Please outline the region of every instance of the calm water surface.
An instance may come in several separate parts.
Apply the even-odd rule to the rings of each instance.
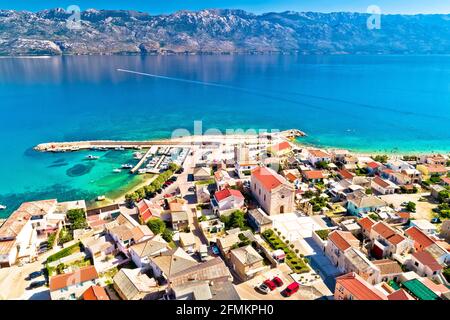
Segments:
[[[277,129],[298,128],[307,132],[309,136],[303,142],[325,146],[333,146],[365,151],[397,152],[450,150],[450,56],[331,56],[309,57],[277,56],[206,56],[202,57],[175,56],[171,57],[58,57],[43,59],[0,58],[0,204],[8,204],[9,210],[0,213],[7,216],[21,201],[44,198],[72,199],[82,197],[89,199],[136,183],[136,178],[125,173],[115,174],[111,171],[132,158],[132,152],[117,152],[99,153],[101,160],[90,162],[85,160],[86,152],[66,154],[41,154],[30,149],[38,143],[52,141],[90,139],[143,139],[168,137],[175,128],[193,129],[193,120],[202,120],[204,129],[214,128]],[[148,77],[118,72],[118,68],[194,81],[218,84],[218,86]]]

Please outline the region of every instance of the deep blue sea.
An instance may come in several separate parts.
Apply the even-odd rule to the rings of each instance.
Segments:
[[[8,204],[9,210],[0,213],[5,216],[22,201],[45,198],[73,199],[79,197],[92,198],[132,183],[134,178],[127,174],[113,174],[112,169],[131,159],[131,152],[111,152],[101,155],[101,159],[91,164],[83,160],[87,153],[53,154],[41,154],[31,150],[36,144],[50,141],[90,139],[145,139],[167,137],[177,128],[192,130],[194,120],[202,120],[204,130],[212,128],[273,129],[299,128],[309,134],[302,142],[325,146],[343,147],[353,150],[381,152],[450,151],[450,56],[167,56],[163,57],[113,56],[30,58],[0,58],[0,204]],[[179,80],[157,78],[120,72],[117,68],[175,78]]]

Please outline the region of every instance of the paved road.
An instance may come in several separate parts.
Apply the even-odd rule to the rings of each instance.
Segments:
[[[303,239],[309,246],[313,252],[306,257],[310,260],[310,266],[320,275],[324,282],[331,292],[334,292],[336,282],[335,280],[336,276],[340,275],[340,272],[331,262],[325,255],[320,246],[316,244],[316,243],[311,237]]]
[[[41,299],[47,296],[40,292],[49,288],[43,287],[31,290],[25,290],[31,282],[45,279],[42,277],[28,281],[26,279],[30,273],[42,270],[47,257],[61,250],[62,246],[55,246],[54,248],[41,255],[39,255],[37,261],[21,266],[16,265],[8,268],[4,268],[0,269],[0,299],[14,300],[21,299],[26,299],[30,298],[35,299]],[[64,248],[78,242],[78,240],[74,240],[65,244]],[[90,232],[82,236],[82,238],[88,236],[93,233]],[[47,298],[51,298],[48,295]]]

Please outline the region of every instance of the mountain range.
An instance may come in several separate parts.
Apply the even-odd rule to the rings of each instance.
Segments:
[[[297,12],[268,13],[257,15],[240,10],[224,10],[180,11],[172,14],[153,16],[147,13],[121,10],[99,10],[91,9],[81,12],[80,29],[67,28],[67,20],[72,16],[63,9],[58,8],[36,12],[5,10],[0,10],[0,55],[45,55],[134,54],[210,54],[265,53],[331,54],[450,54],[450,15],[382,15],[380,29],[369,30],[367,23],[370,14],[341,12],[335,13]]]

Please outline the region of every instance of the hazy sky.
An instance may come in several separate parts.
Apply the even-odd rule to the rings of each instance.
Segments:
[[[366,12],[369,5],[378,5],[383,13],[404,13],[408,14],[423,13],[450,13],[450,0],[14,0],[0,0],[0,8],[5,9],[28,10],[35,11],[48,8],[59,7],[66,8],[70,5],[77,5],[83,10],[88,8],[107,9],[131,9],[141,11],[145,11],[153,14],[168,13],[183,9],[194,10],[209,8],[238,8],[257,13],[272,11],[284,11],[288,10],[297,11],[317,11],[322,12],[343,11]]]

